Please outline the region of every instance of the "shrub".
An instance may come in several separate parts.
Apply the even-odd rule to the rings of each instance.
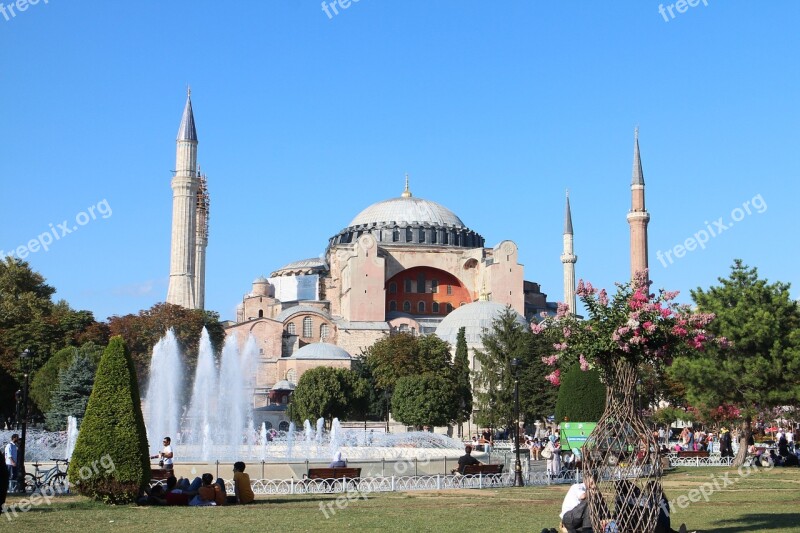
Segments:
[[[150,473],[147,438],[134,366],[121,336],[111,338],[98,366],[95,381],[69,468],[68,473],[71,484],[79,493],[107,503],[127,503],[134,501],[149,479]]]
[[[561,378],[561,384],[559,388],[556,406],[556,420],[561,421],[565,420],[587,422],[597,422],[604,412],[606,390],[605,386],[600,380],[599,373],[594,368],[583,372],[579,365],[573,365]]]

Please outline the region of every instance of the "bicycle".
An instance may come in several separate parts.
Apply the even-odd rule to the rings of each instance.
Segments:
[[[66,478],[67,477],[66,470],[70,461],[63,459],[50,459],[55,462],[55,466],[45,471],[40,470],[41,463],[36,462],[32,464],[35,468],[34,473],[26,473],[24,480],[25,491],[32,493],[40,490],[44,487],[48,487],[52,490],[54,494],[66,494],[69,490],[69,485]],[[60,463],[64,463],[64,471],[59,468]]]

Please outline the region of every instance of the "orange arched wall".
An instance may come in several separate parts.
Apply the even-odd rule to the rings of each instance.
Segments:
[[[473,301],[473,297],[456,277],[442,270],[428,267],[416,267],[402,271],[389,279],[385,285],[386,293],[386,312],[394,310],[421,316],[444,316],[448,313],[447,304],[451,305],[453,309]],[[425,280],[424,292],[418,290],[419,282]],[[425,312],[419,312],[419,302],[424,302]],[[434,301],[439,304],[439,312],[433,312]],[[404,302],[409,302],[411,310],[405,310],[403,306]],[[438,290],[434,292],[434,281],[438,282]],[[410,281],[410,291],[406,290],[408,281]],[[395,302],[395,309],[391,306]]]

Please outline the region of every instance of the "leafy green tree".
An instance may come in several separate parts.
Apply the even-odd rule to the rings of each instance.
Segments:
[[[367,363],[370,367],[377,386],[383,389],[391,391],[399,378],[412,375],[418,375],[428,372],[447,374],[451,371],[449,344],[434,335],[419,337],[404,333],[400,333],[379,340],[365,351]]]
[[[415,375],[402,377],[396,382],[394,393],[392,397],[392,410],[394,418],[404,424],[414,426],[420,429],[424,426],[444,426],[452,422],[459,413],[458,392],[454,381],[443,376],[430,372],[420,375]]]
[[[742,465],[746,454],[746,440],[752,433],[751,420],[759,409],[796,404],[800,399],[800,312],[797,302],[790,298],[790,285],[779,282],[771,284],[758,277],[757,269],[748,267],[736,259],[727,279],[719,278],[719,284],[705,291],[699,288],[691,293],[700,311],[714,313],[717,317],[707,326],[710,333],[727,338],[731,346],[712,347],[693,356],[677,357],[668,372],[684,385],[689,403],[710,406],[734,406],[739,409],[742,419],[742,430],[739,451],[734,464]]]
[[[356,405],[351,415],[360,419],[376,421],[385,420],[388,411],[385,390],[378,387],[376,383],[370,367],[367,363],[365,356],[354,358],[352,368],[358,378],[365,380],[367,385],[367,391],[361,403]]]
[[[134,366],[123,339],[117,336],[112,338],[102,357],[96,373],[96,378],[69,467],[68,474],[71,484],[81,494],[111,504],[127,503],[135,500],[150,478],[147,436],[141,409],[141,402]]]
[[[457,397],[458,409],[453,421],[459,425],[459,435],[463,434],[463,423],[469,420],[473,411],[473,399],[468,356],[468,347],[466,341],[465,328],[461,327],[458,332],[456,342],[456,347],[453,364],[453,371]]]
[[[531,335],[527,328],[518,322],[516,313],[509,307],[494,321],[492,331],[483,337],[483,350],[476,350],[474,355],[481,368],[476,374],[474,395],[479,412],[475,419],[478,424],[490,427],[510,427],[515,425],[514,414],[514,378],[511,366],[511,359],[518,358],[523,362],[528,361],[531,353]]]
[[[561,384],[558,388],[558,394],[556,408],[556,417],[557,421],[598,422],[603,413],[605,408],[606,390],[605,386],[600,380],[599,373],[595,370],[591,369],[583,371],[578,364],[568,369],[562,377]]]
[[[70,365],[59,373],[58,384],[52,394],[51,408],[46,412],[46,427],[52,431],[62,431],[66,429],[68,416],[75,416],[79,425],[83,418],[94,383],[96,363],[84,355],[79,354],[72,358]]]
[[[333,418],[345,419],[364,402],[364,398],[368,395],[368,385],[366,380],[358,378],[355,372],[348,369],[324,367],[317,367],[303,373],[292,395],[288,414],[296,423],[300,424],[306,419],[312,420],[322,417],[330,427]]]
[[[74,311],[63,300],[54,304],[51,299],[56,289],[46,284],[43,276],[32,270],[28,263],[11,257],[0,259],[0,378],[0,398],[13,397],[14,391],[21,387],[23,373],[28,371],[33,378],[41,366],[49,360],[52,354],[67,346],[77,346],[89,340],[98,340],[104,344],[107,338],[102,335],[103,329],[94,319],[90,311]],[[33,357],[26,361],[23,369],[19,356],[24,349],[29,349]],[[2,402],[0,406],[3,415],[9,416],[13,407],[12,402]]]
[[[36,373],[30,383],[30,397],[42,413],[48,413],[51,409],[51,402],[53,398],[53,392],[59,385],[59,374],[71,365],[74,359],[80,356],[88,359],[95,369],[103,353],[103,348],[89,341],[79,348],[71,347],[64,348],[55,353]]]

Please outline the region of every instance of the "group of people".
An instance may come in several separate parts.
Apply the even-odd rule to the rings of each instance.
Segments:
[[[220,477],[215,481],[212,474],[206,473],[190,482],[185,478],[178,479],[172,474],[166,479],[166,488],[159,484],[147,490],[138,503],[148,505],[160,505],[217,506],[233,504],[247,504],[253,502],[255,498],[251,485],[249,475],[244,472],[246,465],[240,461],[233,464],[233,482],[234,494],[228,496],[224,482]]]
[[[172,446],[171,438],[168,436],[163,439],[163,448],[158,454],[152,455],[149,459],[159,459],[159,466],[168,474],[165,487],[159,484],[145,490],[145,494],[140,499],[138,503],[148,505],[174,505],[211,506],[231,504],[246,504],[255,500],[249,475],[245,473],[246,464],[240,461],[233,464],[233,482],[234,494],[228,496],[224,482],[220,477],[215,481],[212,474],[206,473],[190,482],[187,478],[178,478],[174,475],[175,455]]]

